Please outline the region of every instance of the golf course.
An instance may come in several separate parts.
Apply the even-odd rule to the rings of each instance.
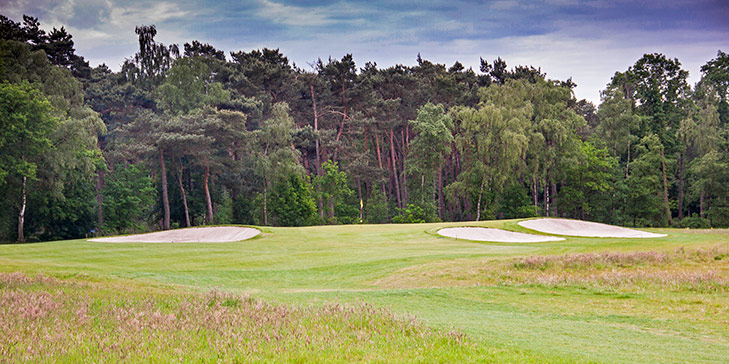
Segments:
[[[641,229],[666,236],[642,238],[586,238],[562,235],[563,240],[539,242],[487,242],[439,236],[441,228],[482,227],[553,237],[518,225],[519,219],[480,222],[286,227],[255,227],[261,232],[247,240],[226,242],[143,243],[78,240],[0,245],[0,343],[1,361],[62,362],[136,361],[155,362],[444,362],[583,363],[722,363],[729,357],[729,230]],[[129,320],[142,325],[132,329]],[[221,344],[212,334],[227,340]],[[256,326],[249,321],[264,320]]]

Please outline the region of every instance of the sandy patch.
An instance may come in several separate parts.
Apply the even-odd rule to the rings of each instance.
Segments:
[[[89,241],[100,242],[131,242],[154,243],[178,243],[201,242],[234,242],[249,239],[261,233],[257,229],[242,227],[200,227],[194,228],[179,229],[143,234],[89,239]]]
[[[570,236],[593,237],[632,238],[653,238],[664,237],[668,235],[647,232],[616,226],[599,223],[568,219],[546,218],[537,219],[522,221],[518,223],[521,226],[530,229],[545,233]]]
[[[437,234],[444,236],[459,239],[494,242],[521,243],[543,242],[552,241],[558,241],[565,240],[564,238],[545,236],[514,232],[499,229],[474,227],[460,227],[458,228],[445,228],[438,230]]]

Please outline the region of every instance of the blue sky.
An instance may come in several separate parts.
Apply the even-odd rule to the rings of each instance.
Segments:
[[[135,25],[156,24],[158,31],[157,40],[167,44],[188,42],[194,39],[209,43],[227,52],[263,48],[278,48],[299,66],[305,68],[318,58],[339,58],[351,52],[359,65],[372,60],[382,67],[398,64],[413,65],[418,53],[428,60],[450,66],[457,60],[477,70],[480,57],[491,61],[500,55],[510,67],[521,64],[539,66],[549,78],[564,79],[571,77],[577,83],[576,96],[599,103],[599,94],[615,71],[624,71],[645,53],[660,52],[679,60],[690,73],[690,82],[698,82],[700,66],[716,56],[717,50],[729,51],[729,2],[722,0],[675,0],[653,1],[596,0],[590,1],[564,0],[525,1],[519,0],[475,1],[466,0],[388,1],[218,0],[151,1],[141,0],[0,0],[0,12],[17,21],[25,14],[38,17],[45,28],[65,26],[74,37],[77,51],[94,65],[104,63],[117,70],[123,60],[137,52]]]

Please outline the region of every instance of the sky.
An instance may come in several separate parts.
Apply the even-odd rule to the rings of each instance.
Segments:
[[[429,61],[450,66],[457,61],[477,71],[481,57],[490,62],[499,57],[503,58],[510,68],[517,65],[532,65],[540,68],[551,79],[564,80],[571,77],[577,85],[574,96],[599,104],[599,94],[616,71],[624,71],[646,53],[662,53],[671,58],[677,58],[690,75],[689,82],[694,83],[700,79],[700,66],[716,56],[718,50],[729,51],[729,0],[673,0],[651,1],[597,0],[586,1],[568,0],[507,0],[485,1],[459,0],[392,1],[372,0],[307,1],[303,0],[191,0],[173,1],[123,0],[0,0],[0,13],[20,22],[24,13],[38,18],[44,30],[64,26],[74,38],[77,54],[85,57],[92,66],[104,63],[114,70],[137,51],[138,45],[134,27],[140,25],[157,25],[157,42],[182,44],[196,39],[226,52],[276,47],[299,67],[306,69],[317,59],[340,58],[350,52],[360,68],[370,60],[382,68],[397,64],[414,65],[418,54]]]

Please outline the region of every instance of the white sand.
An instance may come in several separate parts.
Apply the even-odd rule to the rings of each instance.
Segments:
[[[551,241],[558,241],[565,240],[564,238],[545,236],[514,232],[499,229],[474,227],[460,227],[458,228],[445,228],[438,230],[438,234],[443,236],[461,239],[495,242],[520,243],[544,242]]]
[[[655,238],[668,236],[664,234],[657,234],[616,226],[599,223],[568,219],[546,218],[537,219],[522,221],[518,223],[520,226],[545,233],[570,236],[591,237],[633,238]]]
[[[200,227],[194,228],[179,229],[142,234],[90,239],[88,241],[101,242],[131,242],[154,243],[178,243],[201,242],[231,242],[245,240],[260,234],[260,231],[256,229],[243,227]]]

